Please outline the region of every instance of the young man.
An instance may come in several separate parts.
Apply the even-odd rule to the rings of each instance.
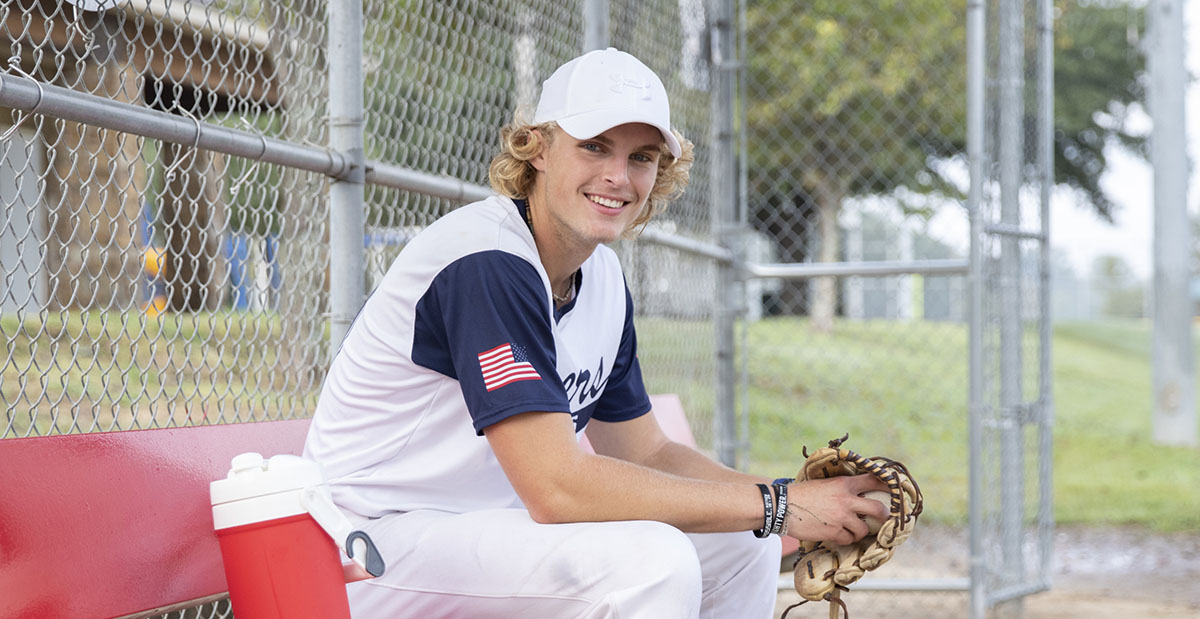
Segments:
[[[727,468],[688,447],[669,441],[654,420],[638,366],[632,302],[614,253],[604,245],[637,230],[686,186],[693,146],[672,132],[665,88],[654,73],[634,57],[611,48],[570,60],[546,80],[532,124],[516,122],[502,131],[502,149],[489,170],[499,196],[460,208],[436,222],[407,245],[360,313],[331,366],[305,446],[305,455],[323,465],[337,502],[371,535],[388,565],[384,577],[349,586],[355,617],[640,618],[769,617],[774,609],[780,547],[772,532],[845,543],[867,534],[859,515],[885,516],[883,504],[859,497],[878,483],[865,477],[777,485]],[[581,450],[577,435],[585,430],[597,454]]]

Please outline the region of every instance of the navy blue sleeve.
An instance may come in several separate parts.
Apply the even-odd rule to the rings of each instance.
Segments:
[[[592,418],[607,422],[616,422],[629,420],[645,414],[651,410],[651,404],[643,382],[642,374],[637,356],[636,334],[633,320],[634,310],[631,296],[626,286],[626,308],[625,323],[618,351],[608,383],[592,414]]]
[[[570,412],[569,402],[557,373],[556,352],[544,285],[534,266],[517,256],[497,249],[468,255],[449,265],[438,274],[416,305],[412,359],[417,364],[458,380],[476,432],[481,435],[484,428],[513,415],[531,411]]]

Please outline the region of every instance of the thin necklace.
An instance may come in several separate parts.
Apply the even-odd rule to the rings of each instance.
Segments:
[[[567,292],[561,296],[555,293],[551,285],[551,295],[554,301],[559,304],[564,304],[568,302],[572,299],[575,288],[575,280],[578,270],[571,275],[571,285]],[[535,237],[531,214],[531,204],[527,201],[526,203],[525,216],[527,224],[531,233],[531,237]]]

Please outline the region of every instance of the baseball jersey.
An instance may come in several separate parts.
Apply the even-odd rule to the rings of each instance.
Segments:
[[[304,447],[304,456],[322,465],[337,505],[370,518],[391,512],[433,509],[455,512],[522,506],[482,433],[486,427],[514,415],[534,411],[571,414],[578,434],[591,418],[617,422],[637,417],[651,410],[636,355],[632,302],[615,252],[599,245],[576,275],[575,299],[559,310],[553,306],[550,284],[525,219],[525,203],[498,196],[456,209],[427,228],[406,245],[357,316],[330,367]]]

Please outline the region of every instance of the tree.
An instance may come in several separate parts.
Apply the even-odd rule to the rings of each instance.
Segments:
[[[782,260],[794,262],[839,260],[837,217],[842,202],[850,195],[891,193],[902,187],[919,194],[940,193],[961,198],[958,188],[944,176],[945,161],[965,152],[965,1],[918,0],[849,4],[832,0],[815,0],[798,9],[791,2],[757,3],[747,9],[747,53],[749,94],[746,102],[751,216],[778,244]],[[1141,57],[1132,36],[1140,26],[1140,11],[1118,5],[1060,1],[1059,35],[1056,39],[1056,180],[1078,189],[1102,215],[1109,216],[1112,206],[1098,187],[1104,168],[1103,146],[1111,137],[1136,146],[1138,138],[1124,130],[1124,112],[1141,97]],[[831,278],[817,278],[809,292],[794,282],[784,287],[785,302],[806,306],[816,328],[830,329],[836,306],[835,286]],[[1035,61],[1036,30],[1027,28],[1027,64]],[[1028,128],[1037,120],[1032,100],[1025,117]],[[1026,140],[1027,149],[1037,148],[1034,140]]]
[[[747,10],[747,59],[751,92],[747,107],[752,195],[765,197],[753,211],[779,244],[783,259],[800,263],[814,257],[822,263],[839,260],[837,215],[843,201],[851,194],[881,193],[910,182],[923,191],[933,191],[941,176],[919,173],[930,169],[928,158],[954,149],[965,120],[965,105],[955,94],[965,90],[961,59],[964,47],[961,24],[966,5],[960,0],[949,3],[930,0],[849,4],[832,0],[818,0],[797,11],[792,3],[758,4]],[[820,277],[813,285],[809,309],[815,328],[830,329],[836,304],[834,280]],[[806,294],[791,284],[792,301],[806,302]]]
[[[1145,135],[1131,131],[1127,123],[1129,112],[1145,100],[1145,57],[1139,42],[1145,25],[1144,9],[1122,2],[1094,0],[1090,2],[1058,2],[1059,18],[1056,25],[1055,55],[1055,175],[1057,182],[1077,189],[1098,214],[1111,222],[1114,205],[1099,187],[1099,179],[1107,167],[1104,147],[1111,143],[1119,143],[1147,157]]]
[[[1106,317],[1139,318],[1144,316],[1144,285],[1136,276],[1122,257],[1114,255],[1100,255],[1093,261],[1091,279],[1101,301],[1101,311]]]

